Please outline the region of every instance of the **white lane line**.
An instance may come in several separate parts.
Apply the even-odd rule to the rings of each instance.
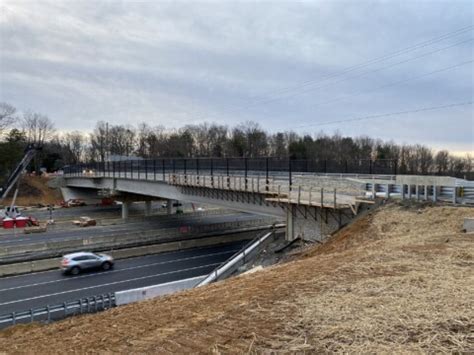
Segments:
[[[158,262],[144,265],[140,265],[116,270],[112,270],[106,273],[108,275],[113,273],[117,273],[125,271],[133,270],[159,265],[169,264],[178,262],[198,259],[212,256],[216,256],[225,254],[230,253],[234,253],[239,250],[232,250],[228,251],[209,254],[195,256],[184,258]],[[94,273],[96,274],[91,274],[61,279],[41,282],[32,284],[18,286],[2,289],[0,289],[0,292],[4,292],[18,289],[37,286],[56,283],[69,281],[73,281],[79,279],[89,278],[98,276],[106,274],[103,273]]]
[[[0,241],[0,244],[12,243],[25,241],[32,240],[32,238],[26,238],[22,239],[15,239]]]
[[[39,299],[48,297],[70,293],[77,292],[85,290],[97,288],[119,284],[124,283],[146,279],[161,276],[173,274],[188,271],[200,269],[211,266],[216,266],[222,263],[214,263],[205,265],[191,268],[190,268],[173,271],[168,272],[164,273],[151,275],[125,280],[118,281],[110,283],[93,286],[77,289],[60,292],[28,298],[24,299],[0,303],[0,306],[3,306],[17,303]]]

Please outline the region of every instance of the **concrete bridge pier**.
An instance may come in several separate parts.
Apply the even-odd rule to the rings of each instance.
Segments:
[[[173,208],[174,200],[170,199],[168,199],[167,202],[167,213],[168,215],[172,215],[173,213]]]
[[[295,210],[294,206],[290,206],[287,210],[286,215],[286,227],[285,240],[290,241],[294,240],[296,238],[294,225],[295,221]]]
[[[129,216],[129,211],[131,203],[132,202],[127,201],[123,201],[122,204],[122,219],[127,219]]]
[[[152,202],[151,200],[147,200],[146,202],[145,200],[145,216],[150,216],[152,213]]]

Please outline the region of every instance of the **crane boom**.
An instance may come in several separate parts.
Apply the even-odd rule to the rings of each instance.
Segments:
[[[10,191],[15,185],[19,180],[23,171],[27,168],[29,164],[36,154],[41,148],[35,144],[31,144],[25,149],[25,153],[22,159],[15,169],[10,175],[5,184],[0,191],[0,201],[6,198],[6,197]]]

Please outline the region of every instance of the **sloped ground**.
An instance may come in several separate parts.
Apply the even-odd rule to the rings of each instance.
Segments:
[[[474,352],[474,236],[461,233],[463,217],[474,215],[474,209],[447,207],[407,207],[393,204],[381,208],[342,231],[326,244],[306,251],[298,260],[279,265],[254,274],[242,276],[200,289],[190,290],[177,295],[114,309],[104,313],[73,318],[46,326],[33,325],[8,329],[0,333],[0,351],[11,352],[62,353],[70,352],[177,353],[257,353],[274,351],[283,353],[346,352]]]
[[[16,203],[17,206],[36,206],[39,204],[47,205],[51,204],[53,205],[62,200],[62,197],[59,189],[55,189],[48,186],[48,183],[51,178],[39,176],[23,176],[20,182]],[[6,199],[1,203],[5,205],[9,205],[13,197],[15,188],[13,188]]]

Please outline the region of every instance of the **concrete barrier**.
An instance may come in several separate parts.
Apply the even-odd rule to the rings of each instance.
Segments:
[[[53,259],[48,259],[17,263],[2,265],[0,265],[0,277],[21,274],[29,273],[33,272],[49,270],[59,268],[60,258],[51,258]]]
[[[474,232],[474,217],[467,217],[469,218],[464,218],[463,228],[467,233],[471,233]]]
[[[191,239],[159,244],[115,250],[109,252],[114,258],[119,259],[158,253],[207,246],[223,244],[235,241],[248,240],[254,237],[255,230],[252,231],[240,232],[223,235],[195,239]]]
[[[116,305],[118,306],[141,301],[153,298],[160,296],[174,293],[183,290],[187,289],[192,288],[197,284],[201,282],[206,276],[205,275],[192,278],[151,286],[129,290],[116,292],[115,295]]]

